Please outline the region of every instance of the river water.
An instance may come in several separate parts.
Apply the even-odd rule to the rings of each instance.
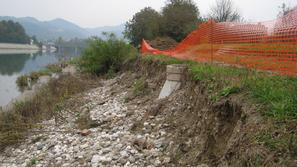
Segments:
[[[49,53],[44,53],[40,52],[27,54],[0,54],[0,106],[3,106],[9,103],[13,99],[20,95],[21,93],[16,84],[16,80],[20,75],[27,74],[33,71],[39,70],[46,67],[48,64],[52,64],[64,60],[68,60],[72,57],[77,57],[81,53],[76,49],[63,49],[63,52]]]

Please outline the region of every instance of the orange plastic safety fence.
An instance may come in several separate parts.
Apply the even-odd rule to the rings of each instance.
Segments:
[[[209,21],[200,25],[198,29],[195,30],[190,34],[180,43],[174,48],[163,51],[152,48],[144,39],[142,43],[142,53],[160,54],[170,56],[177,58],[191,60],[201,62],[216,62],[247,67],[256,69],[276,72],[282,74],[293,76],[297,76],[297,7],[290,13],[283,17],[273,21],[253,23],[235,23],[231,22],[217,23],[213,21]]]

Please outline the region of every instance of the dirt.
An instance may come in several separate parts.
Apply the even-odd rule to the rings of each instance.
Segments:
[[[235,94],[222,98],[215,102],[210,99],[205,85],[202,82],[192,81],[188,74],[187,81],[182,88],[168,98],[161,100],[157,100],[158,95],[166,78],[165,66],[160,65],[156,62],[146,62],[138,61],[129,75],[124,79],[122,84],[127,84],[131,93],[133,86],[133,80],[141,77],[145,77],[149,85],[150,93],[140,97],[134,97],[130,93],[129,104],[137,104],[138,108],[146,109],[147,113],[145,117],[140,121],[136,122],[133,131],[138,132],[143,131],[145,122],[149,122],[156,125],[151,131],[159,131],[158,125],[166,125],[166,136],[167,142],[164,147],[164,154],[170,156],[171,161],[168,166],[271,166],[296,166],[297,162],[297,158],[290,154],[277,152],[270,150],[261,143],[255,140],[255,137],[270,126],[267,120],[258,111],[258,106],[248,101],[245,93]]]
[[[166,50],[172,48],[174,48],[178,43],[173,39],[169,37],[157,37],[156,39],[149,41],[148,41],[150,45],[154,48],[156,48],[162,50]]]

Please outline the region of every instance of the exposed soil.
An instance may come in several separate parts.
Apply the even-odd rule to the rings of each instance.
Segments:
[[[157,37],[156,39],[149,41],[148,41],[150,45],[154,48],[156,48],[162,50],[166,50],[172,48],[174,48],[178,43],[173,39],[169,37]]]
[[[165,67],[155,62],[143,62],[137,65],[136,72],[142,76],[147,77],[153,93],[144,97],[134,99],[134,101],[145,101],[138,105],[142,108],[147,108],[147,113],[141,123],[136,123],[135,131],[143,131],[143,122],[149,122],[157,126],[160,124],[167,125],[166,130],[168,134],[166,137],[167,143],[165,151],[171,158],[171,162],[169,166],[195,166],[199,165],[218,166],[297,166],[297,158],[293,151],[288,154],[269,150],[254,139],[269,127],[270,122],[261,115],[256,104],[251,104],[244,93],[231,95],[214,102],[210,100],[205,84],[193,80],[188,75],[187,81],[181,89],[168,98],[161,100],[156,100],[162,86],[165,81]],[[158,128],[153,128],[152,131],[158,131]]]

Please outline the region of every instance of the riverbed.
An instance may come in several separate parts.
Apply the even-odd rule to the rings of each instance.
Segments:
[[[12,100],[17,97],[22,93],[18,88],[16,84],[16,79],[21,75],[30,73],[30,72],[39,70],[46,67],[49,64],[58,63],[59,61],[68,60],[72,58],[72,57],[76,57],[80,55],[80,52],[76,49],[65,49],[61,52],[50,53],[48,52],[37,52],[37,51],[30,53],[19,53],[16,49],[16,52],[12,52],[9,54],[1,54],[0,50],[0,106],[3,106],[7,104]]]

